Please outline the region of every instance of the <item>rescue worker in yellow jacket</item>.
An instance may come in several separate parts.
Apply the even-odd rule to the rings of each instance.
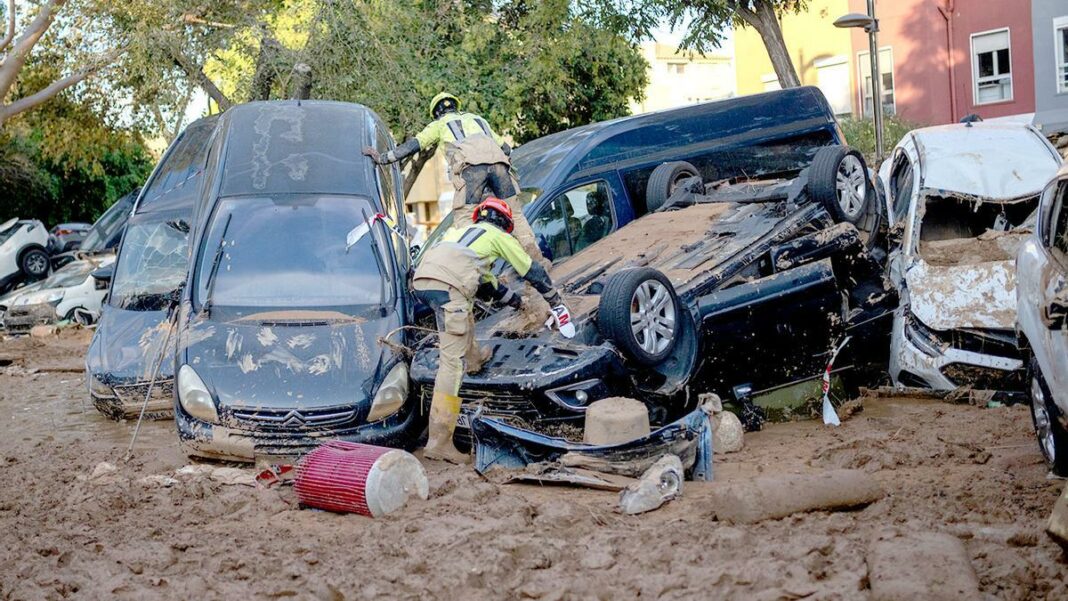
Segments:
[[[435,380],[429,419],[429,436],[424,457],[460,463],[467,459],[451,443],[461,405],[459,394],[466,360],[467,373],[477,373],[489,357],[481,352],[474,337],[473,301],[480,290],[487,292],[494,302],[518,309],[522,306],[522,296],[500,283],[490,270],[498,258],[506,261],[520,277],[530,283],[554,309],[551,319],[565,336],[574,336],[575,326],[545,270],[525,252],[512,234],[514,224],[511,210],[503,201],[491,197],[476,206],[471,216],[474,224],[465,228],[452,228],[443,235],[440,241],[426,251],[414,273],[413,288],[417,298],[435,310],[439,335],[439,365]]]
[[[530,226],[514,203],[518,190],[518,182],[510,171],[510,147],[501,136],[492,130],[484,118],[476,114],[460,111],[460,101],[456,96],[443,92],[433,98],[430,105],[431,122],[415,136],[384,155],[371,146],[362,151],[380,165],[400,161],[423,150],[429,150],[444,144],[451,180],[455,189],[453,208],[456,212],[452,226],[462,228],[471,225],[470,216],[473,207],[489,196],[505,200],[515,211],[515,236],[527,253],[541,260],[541,254]]]

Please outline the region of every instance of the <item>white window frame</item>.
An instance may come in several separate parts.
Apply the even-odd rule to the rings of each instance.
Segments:
[[[775,73],[765,74],[761,76],[761,83],[764,92],[780,90],[782,89],[780,81]],[[769,87],[769,84],[774,84],[779,87]]]
[[[1057,94],[1068,94],[1068,61],[1065,60],[1065,50],[1061,45],[1065,43],[1062,30],[1068,30],[1068,15],[1053,18],[1054,51],[1055,55],[1054,63],[1055,67],[1056,88]]]
[[[970,36],[970,53],[972,72],[973,106],[980,106],[1013,102],[1015,95],[1015,89],[1014,74],[1016,65],[1012,55],[1012,46],[1011,31],[1009,27],[1004,27],[996,29],[972,33]],[[979,102],[979,73],[978,56],[975,50],[975,38],[987,35],[1001,33],[1004,32],[1008,41],[1008,51],[1010,59],[1010,71],[1008,75],[1010,93],[1008,98],[1003,98],[985,102]],[[1000,78],[1004,76],[996,76]]]
[[[858,94],[859,98],[858,113],[862,119],[873,118],[865,113],[865,97],[863,84],[866,76],[871,76],[870,51],[866,50],[857,53],[858,80]],[[888,51],[890,58],[889,73],[894,83],[894,92],[892,98],[893,115],[897,115],[896,94],[897,87],[896,82],[893,47],[889,46],[879,47],[880,61],[880,77],[887,72],[886,65],[881,58],[883,51]],[[880,80],[880,93],[886,93]],[[882,108],[881,97],[878,103],[879,108]],[[873,112],[877,103],[873,100]]]

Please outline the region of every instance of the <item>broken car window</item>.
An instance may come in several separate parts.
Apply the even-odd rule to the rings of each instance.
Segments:
[[[186,234],[169,222],[163,221],[152,221],[128,225],[122,251],[119,256],[110,293],[110,303],[116,307],[129,310],[143,310],[148,311],[161,310],[167,306],[167,297],[180,287],[186,276],[188,242]]]
[[[382,263],[390,259],[377,235],[363,236],[349,249],[346,235],[376,211],[367,200],[362,198],[288,195],[276,198],[250,197],[228,198],[221,200],[211,224],[204,248],[210,249],[200,257],[196,284],[201,305],[207,297],[206,287],[217,247],[223,250],[213,281],[211,307],[270,308],[328,308],[332,309],[382,303],[385,299],[384,275],[374,251],[382,252]],[[225,227],[225,239],[220,238]]]
[[[565,192],[552,201],[547,209],[531,225],[535,233],[551,251],[553,260],[559,260],[578,252],[609,234],[613,229],[610,192],[606,183],[601,181],[584,184]]]
[[[1052,213],[1050,237],[1051,251],[1062,263],[1068,265],[1068,182],[1062,182],[1056,192],[1056,198]]]
[[[933,196],[928,196],[924,199],[923,216],[920,226],[919,247],[920,255],[929,263],[936,266],[971,265],[985,262],[1014,260],[1020,245],[1030,230],[1023,226],[1038,204],[1038,196],[1012,202],[997,202],[972,198]]]

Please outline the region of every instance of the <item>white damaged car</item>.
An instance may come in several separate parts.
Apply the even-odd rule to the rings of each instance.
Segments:
[[[90,276],[96,270],[111,265],[115,260],[115,254],[111,252],[86,258],[69,263],[45,279],[20,289],[0,299],[0,318],[4,330],[12,334],[27,333],[34,325],[54,323],[61,320],[70,320],[88,326],[99,318],[103,300],[107,292],[107,283]]]
[[[1033,422],[1041,450],[1051,470],[1058,476],[1068,477],[1068,166],[1064,166],[1043,194],[1034,235],[1029,237],[1021,247],[1017,260],[1017,325],[1021,340],[1028,353],[1028,384],[1031,397]]]
[[[949,391],[961,388],[988,391],[1009,399],[1025,399],[1026,367],[1015,336],[1016,306],[1015,256],[1032,230],[1040,193],[1062,164],[1059,154],[1037,130],[1022,123],[976,123],[922,128],[905,135],[878,173],[885,193],[890,229],[889,278],[902,299],[893,321],[889,372],[897,386]]]
[[[14,218],[0,224],[0,293],[12,289],[25,281],[32,282],[43,278],[49,273],[49,256],[46,249],[49,241],[49,232],[41,222],[36,220],[21,220]]]

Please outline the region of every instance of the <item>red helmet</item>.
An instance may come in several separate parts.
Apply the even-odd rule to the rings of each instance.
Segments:
[[[486,220],[500,227],[508,233],[512,233],[514,226],[512,211],[507,203],[495,197],[489,197],[475,207],[472,217],[474,223]]]

